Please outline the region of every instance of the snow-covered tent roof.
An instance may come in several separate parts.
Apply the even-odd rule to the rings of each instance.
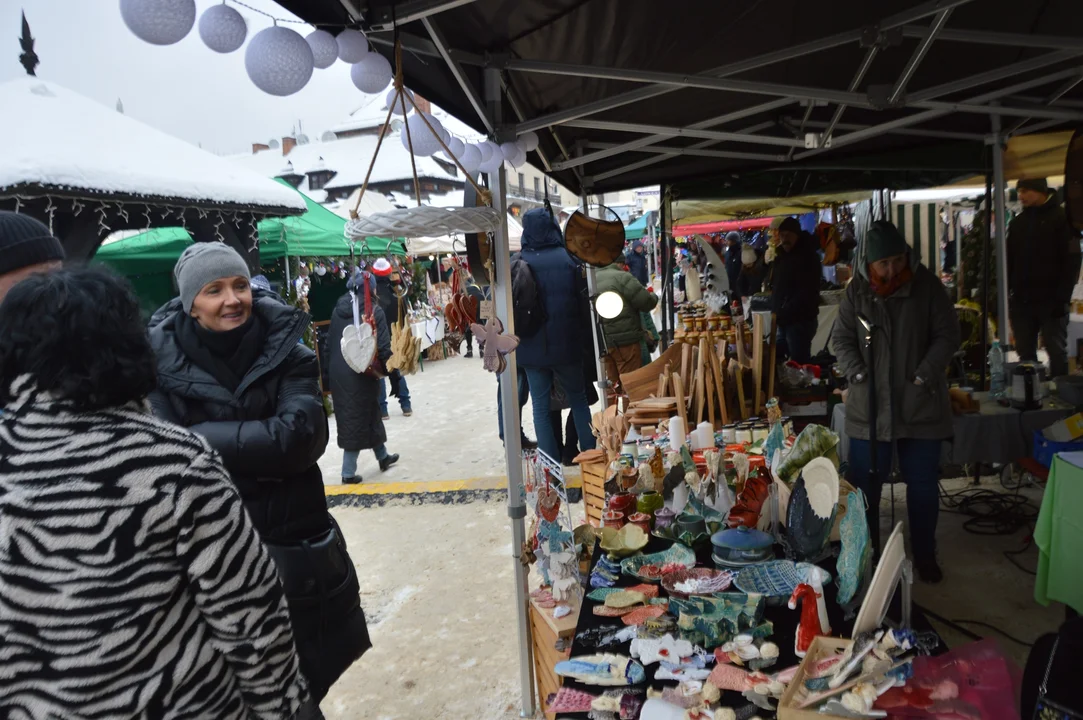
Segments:
[[[367,217],[377,213],[389,212],[397,208],[385,195],[375,191],[366,190],[358,210],[359,216]],[[340,216],[349,219],[351,211],[357,203],[360,187],[347,198],[327,207]]]
[[[0,198],[22,194],[33,195],[82,196],[121,202],[178,201],[197,207],[261,212],[270,215],[292,215],[305,211],[304,200],[295,192],[274,182],[267,175],[253,172],[171,136],[58,85],[33,77],[23,77],[0,85],[0,136],[7,139],[0,147]],[[279,156],[276,171],[284,164]]]
[[[378,140],[377,135],[372,134],[294,146],[285,158],[277,150],[264,150],[257,153],[228,156],[229,161],[267,177],[278,176],[287,160],[291,162],[296,173],[303,175],[318,169],[334,170],[337,174],[325,185],[326,189],[359,186],[363,183]],[[401,144],[398,134],[394,133],[384,139],[369,184],[412,179],[410,154]],[[444,159],[440,162],[431,157],[415,157],[418,177],[462,183],[463,179],[451,163]]]

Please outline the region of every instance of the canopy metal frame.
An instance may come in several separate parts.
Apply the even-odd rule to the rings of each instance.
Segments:
[[[613,179],[680,156],[745,160],[775,169],[802,168],[800,161],[872,140],[886,134],[931,139],[982,141],[991,148],[994,200],[999,218],[1005,206],[1002,146],[1011,135],[1037,132],[1069,122],[1083,122],[1083,102],[1063,98],[1083,80],[1083,38],[1000,32],[949,27],[954,11],[974,0],[929,0],[867,26],[841,32],[696,73],[677,73],[554,62],[502,54],[481,54],[452,48],[440,27],[440,13],[478,0],[416,0],[398,3],[394,19],[385,13],[369,18],[369,40],[380,45],[393,45],[395,28],[404,50],[415,56],[440,58],[488,134],[501,143],[528,131],[541,132],[552,142],[539,146],[537,154],[546,172],[570,170],[581,187],[575,189],[583,205],[599,182],[611,189]],[[509,493],[507,510],[512,521],[523,716],[533,716],[535,708],[525,574],[519,562],[525,512],[520,495],[522,473],[515,356],[511,355],[501,382]],[[657,98],[688,88],[764,96],[764,102],[679,127],[593,119],[599,113]],[[964,43],[1050,51],[1025,60],[911,91],[910,82],[936,43]],[[531,118],[512,81],[520,72],[641,83],[639,87],[571,107],[551,109]],[[865,50],[846,90],[741,79],[749,71],[855,44]],[[498,315],[509,332],[513,331],[506,224],[496,234],[494,299]],[[904,67],[890,87],[861,89],[883,50],[908,40],[918,41]],[[991,133],[915,127],[954,114],[988,115]],[[576,141],[569,146],[560,132],[561,127],[640,135],[621,142]],[[893,113],[881,123],[841,122],[848,108]],[[672,222],[668,197],[663,193],[661,238],[664,277],[671,261],[665,248],[667,225]],[[503,212],[505,171],[503,167],[495,174],[494,205]],[[944,98],[1021,77],[1025,79],[958,100]],[[356,22],[363,19],[360,0],[339,0]],[[406,33],[401,26],[417,21],[429,38]],[[828,121],[813,119],[815,107],[834,106]],[[1001,263],[1004,257],[1004,228],[998,222],[996,240]],[[612,161],[590,173],[592,164],[626,156],[629,162],[612,168]],[[1053,72],[1038,72],[1080,58],[1079,65]],[[676,138],[692,138],[695,142],[680,148],[667,143]],[[485,85],[480,90],[471,82],[481,67]],[[779,114],[796,105],[805,107],[793,116]],[[504,122],[505,109],[510,109],[516,122]],[[760,120],[735,130],[740,120]],[[662,333],[666,339],[669,331],[664,313]],[[748,146],[764,146],[765,152],[749,151]],[[1001,287],[1001,302],[1006,304],[1007,292]],[[1004,118],[1015,118],[1005,130]],[[560,157],[548,155],[555,146]],[[1039,97],[1024,94],[1038,89]],[[1001,267],[1000,283],[1007,279]]]

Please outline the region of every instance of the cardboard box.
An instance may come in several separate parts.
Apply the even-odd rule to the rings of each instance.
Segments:
[[[797,707],[808,696],[804,684],[809,669],[813,664],[826,657],[844,652],[852,643],[852,639],[819,636],[814,639],[796,674],[780,700],[777,716],[779,720],[821,720],[831,716],[818,712],[816,707],[801,709]]]
[[[1083,436],[1083,413],[1077,413],[1046,428],[1043,432],[1044,436],[1049,440],[1057,442],[1069,442]]]

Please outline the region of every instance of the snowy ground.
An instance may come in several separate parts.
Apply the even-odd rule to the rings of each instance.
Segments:
[[[481,477],[502,477],[506,475],[503,446],[498,434],[496,376],[482,369],[481,359],[475,354],[474,358],[454,357],[436,362],[425,362],[424,370],[407,378],[414,416],[404,417],[396,399],[389,398],[389,419],[384,421],[388,436],[387,446],[390,452],[400,454],[400,462],[386,473],[381,473],[372,452],[363,453],[359,463],[359,471],[367,482],[411,482],[445,480],[462,480]],[[321,463],[327,484],[339,482],[342,452],[337,446],[334,419],[332,415],[331,441]],[[530,403],[524,409],[523,425],[529,437],[534,438]]]

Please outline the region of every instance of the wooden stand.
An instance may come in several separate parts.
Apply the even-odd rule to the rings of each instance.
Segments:
[[[544,708],[546,700],[550,694],[556,693],[562,685],[562,678],[556,675],[554,668],[557,663],[570,658],[572,644],[578,619],[577,612],[556,620],[551,609],[539,608],[533,599],[530,599],[530,619],[537,693],[540,707]],[[557,714],[545,712],[547,720],[554,720]],[[563,649],[557,650],[559,640]]]
[[[582,490],[587,522],[594,527],[602,527],[602,514],[605,508],[605,492],[604,488],[606,465],[604,452],[598,451],[586,451],[575,457],[575,462],[580,465],[582,480]]]

